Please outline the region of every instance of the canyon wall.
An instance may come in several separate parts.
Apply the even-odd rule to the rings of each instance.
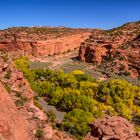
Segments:
[[[9,31],[8,29],[0,32],[0,49],[4,49],[7,51],[18,51],[22,54],[26,54],[36,56],[49,55],[53,55],[65,52],[76,49],[76,48],[80,47],[80,43],[85,41],[89,36],[91,33],[91,31],[84,29],[86,30],[80,29],[67,29],[63,28],[67,31],[63,32],[59,28],[57,29],[53,29],[53,32],[49,33],[48,29],[46,27],[43,31],[44,32],[39,33],[38,32],[32,33],[32,28],[30,28],[28,32],[23,30],[24,31],[19,31],[19,29],[16,29],[16,31],[12,29]],[[42,30],[42,28],[37,28],[38,30]],[[33,31],[37,29],[35,27],[35,29]],[[43,33],[45,32],[46,30],[46,33]]]
[[[111,74],[119,74],[130,75],[135,78],[140,77],[140,66],[139,68],[140,60],[140,22],[136,22],[132,23],[129,23],[117,28],[110,30],[100,32],[96,33],[92,33],[89,37],[85,42],[81,43],[79,53],[79,59],[83,62],[87,62],[95,64],[99,66],[102,70],[106,70],[107,71]]]

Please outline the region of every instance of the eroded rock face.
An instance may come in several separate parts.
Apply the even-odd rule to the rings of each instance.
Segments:
[[[129,66],[130,64],[133,69],[133,72],[131,73],[135,73],[133,74],[140,76],[140,35],[138,35],[131,43],[128,47],[129,48],[130,48],[128,52],[127,53]]]
[[[14,93],[18,93],[16,92],[20,93],[26,97],[32,102],[33,101],[34,93],[30,86],[30,85],[27,80],[28,79],[25,79],[22,72],[18,70],[14,64],[13,64],[12,60],[9,59],[7,62],[4,62],[0,57],[0,71],[1,73],[0,78],[2,82],[10,87],[11,93],[11,94]],[[8,74],[9,71],[9,77],[7,78],[4,76]]]
[[[25,28],[25,30],[21,28],[9,29],[2,31],[0,31],[0,49],[4,49],[8,51],[19,51],[22,55],[26,55],[27,54],[33,56],[52,55],[61,53],[66,52],[70,50],[73,50],[79,47],[81,42],[84,42],[88,37],[91,33],[88,29],[80,29],[54,28],[37,28],[33,27],[35,28],[27,28],[27,31]]]
[[[83,43],[81,44],[79,52],[79,59],[84,62],[95,63],[103,69],[108,68],[110,73],[119,74],[131,75],[134,78],[140,77],[140,66],[139,68],[140,60],[140,22],[135,22],[137,23],[130,23],[122,26],[118,28],[107,31],[97,32],[92,33],[88,39]],[[121,68],[123,64],[123,70],[120,70]]]
[[[140,138],[138,135],[139,134],[136,134],[134,130],[134,126],[126,119],[121,117],[113,116],[115,117],[109,117],[98,119],[90,125],[92,130],[91,133],[91,135],[87,137],[91,137],[91,139],[96,140],[94,139],[101,140],[139,140]]]
[[[28,124],[21,114],[18,111],[16,107],[9,94],[5,89],[3,85],[0,83],[0,114],[0,133],[2,138],[4,138],[1,140],[31,140],[29,135]]]

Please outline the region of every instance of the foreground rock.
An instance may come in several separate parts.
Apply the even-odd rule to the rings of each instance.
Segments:
[[[34,93],[31,88],[29,83],[28,82],[25,78],[22,72],[17,69],[12,61],[12,57],[9,57],[9,56],[6,52],[0,51],[0,80],[2,84],[0,82],[0,136],[0,140],[39,140],[37,139],[46,140],[50,139],[55,140],[72,140],[69,135],[59,131],[52,128],[52,125],[49,121],[47,124],[47,120],[46,111],[48,110],[42,110],[35,106],[33,100],[35,94]],[[43,134],[41,138],[36,137],[37,129],[41,129],[43,132]],[[5,60],[6,57],[6,62]]]
[[[120,117],[115,116],[113,117],[109,117],[98,119],[90,125],[92,130],[91,131],[91,135],[87,136],[88,137],[84,140],[92,139],[95,140],[140,140],[140,136],[138,136],[138,134],[134,131],[134,127],[133,124],[130,123],[127,119]]]
[[[29,140],[31,139],[29,135],[28,123],[27,122],[19,112],[16,107],[12,99],[9,94],[5,89],[3,85],[0,83],[0,115],[0,132],[2,140]]]

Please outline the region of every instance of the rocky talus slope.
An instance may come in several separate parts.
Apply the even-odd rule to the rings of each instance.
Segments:
[[[79,59],[84,62],[87,62],[92,63],[97,65],[101,68],[109,72],[109,74],[119,74],[130,75],[135,78],[140,76],[140,66],[139,68],[140,60],[140,22],[133,22],[124,25],[120,27],[112,29],[113,30],[103,31],[98,33],[94,33],[83,43],[81,43],[81,45],[79,53]]]
[[[28,55],[32,56],[53,55],[73,50],[79,47],[81,42],[85,41],[91,33],[92,30],[90,29],[76,29],[60,27],[56,28],[46,27],[19,27],[15,28],[10,28],[5,30],[1,30],[0,33],[0,49],[4,49],[7,51],[12,51],[20,53],[22,55],[28,54]]]

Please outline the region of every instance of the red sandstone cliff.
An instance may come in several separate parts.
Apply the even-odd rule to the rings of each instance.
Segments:
[[[122,26],[121,27],[106,31],[99,32],[97,33],[93,33],[85,42],[81,44],[79,52],[79,59],[84,62],[96,63],[99,67],[105,70],[105,69],[110,73],[130,75],[133,77],[139,77],[140,75],[140,66],[139,68],[140,60],[140,33],[140,22],[135,22],[133,23],[129,23]]]
[[[86,29],[82,29],[62,28],[56,28],[38,27],[34,27],[30,28],[12,28],[5,30],[0,31],[0,48],[3,49],[3,48],[7,50],[8,51],[18,51],[22,54],[27,54],[35,56],[46,55],[52,55],[61,53],[69,51],[79,47],[81,42],[84,42],[88,37],[91,33],[92,30]]]

